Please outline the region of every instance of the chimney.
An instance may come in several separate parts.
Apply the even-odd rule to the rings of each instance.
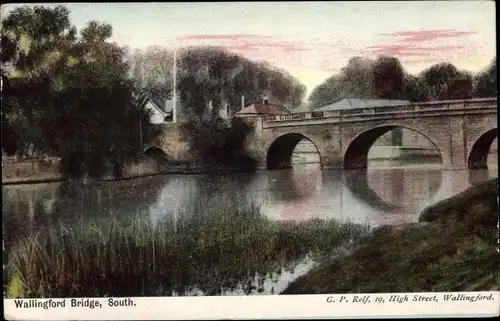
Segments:
[[[245,107],[244,96],[241,96],[241,109],[243,110]]]

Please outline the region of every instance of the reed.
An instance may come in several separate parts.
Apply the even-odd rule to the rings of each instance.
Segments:
[[[194,288],[199,289],[208,295],[218,295],[228,290],[233,290],[239,285],[248,283],[257,275],[264,276],[280,272],[283,266],[291,268],[308,254],[318,258],[329,255],[342,244],[365,235],[369,227],[348,223],[317,219],[300,222],[272,221],[261,215],[259,208],[253,207],[243,210],[227,206],[208,209],[201,215],[179,215],[178,220],[170,216],[156,223],[142,215],[124,219],[117,215],[112,218],[91,219],[83,217],[72,223],[59,223],[13,243],[6,249],[7,271],[5,288],[8,297],[57,297],[148,296],[184,294]],[[252,290],[249,284],[248,291]]]

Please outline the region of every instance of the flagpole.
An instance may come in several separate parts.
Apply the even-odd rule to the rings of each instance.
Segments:
[[[177,57],[177,38],[174,42],[174,46],[173,50],[174,50],[173,72],[173,124],[177,123],[177,92],[176,94],[177,88],[177,65],[176,61]],[[174,233],[177,233],[178,214],[177,210],[174,210],[174,216],[173,214],[174,224]]]
[[[177,66],[176,62],[177,56],[176,58],[177,45],[177,41],[175,41],[174,44],[174,52],[173,71],[173,123],[177,123],[177,95],[176,91],[177,83]]]

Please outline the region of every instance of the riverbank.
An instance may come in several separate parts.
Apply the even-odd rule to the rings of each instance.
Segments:
[[[88,183],[93,182],[103,182],[135,179],[167,174],[174,175],[201,174],[212,172],[219,172],[223,170],[226,172],[241,172],[240,170],[231,168],[219,168],[215,166],[200,166],[187,163],[173,164],[168,164],[161,167],[151,161],[145,161],[138,164],[134,164],[127,167],[124,172],[123,176],[119,177],[114,177],[109,175],[99,178],[85,178],[83,181]],[[19,173],[18,168],[27,167],[23,163],[5,164],[2,171],[2,186],[12,185],[35,184],[61,182],[69,180],[59,174],[57,164],[45,164],[34,166],[30,163],[29,167],[36,168],[38,171],[30,171],[24,170],[19,176],[12,173]]]
[[[494,179],[473,187],[463,192],[429,207],[422,212],[417,223],[400,226],[385,226],[377,229],[358,244],[350,253],[332,260],[326,264],[319,266],[290,284],[281,294],[307,294],[393,292],[460,291],[472,291],[491,290],[496,291],[500,288],[498,247],[498,205],[497,201],[498,189],[498,179]]]

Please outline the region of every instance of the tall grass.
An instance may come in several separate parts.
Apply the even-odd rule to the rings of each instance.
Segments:
[[[155,225],[143,216],[125,220],[119,218],[81,219],[78,224],[57,224],[17,241],[7,249],[6,289],[8,297],[129,296],[147,296],[181,294],[196,288],[208,295],[218,295],[254,278],[256,274],[265,275],[280,272],[282,267],[291,267],[308,254],[318,257],[327,255],[344,242],[358,238],[368,231],[367,227],[348,223],[344,224],[333,220],[312,220],[301,222],[281,222],[271,221],[261,215],[259,208],[237,209],[228,205],[209,209],[202,215],[182,216],[177,220],[170,216]]]

